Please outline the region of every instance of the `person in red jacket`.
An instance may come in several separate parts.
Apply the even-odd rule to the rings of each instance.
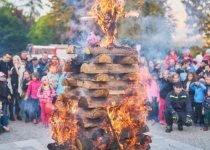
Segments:
[[[32,81],[31,79],[29,86],[28,84],[28,88],[25,96],[25,100],[27,100],[27,103],[26,110],[29,115],[30,119],[32,119],[34,124],[39,123],[41,121],[40,116],[40,112],[39,99],[37,95],[39,87],[40,87],[42,83],[41,82],[39,75],[39,72],[38,74],[37,72],[32,74]]]
[[[169,53],[164,62],[164,68],[167,69],[168,69],[169,65],[169,62],[172,58],[175,62],[175,64],[178,60],[178,57],[175,53],[174,49],[170,49]]]

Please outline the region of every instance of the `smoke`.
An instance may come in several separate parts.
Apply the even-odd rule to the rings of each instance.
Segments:
[[[80,17],[82,17],[86,16],[87,12],[90,11],[92,5],[94,1],[90,0],[67,0],[66,3],[71,6],[74,6],[74,15],[73,19],[70,20],[69,23],[71,30],[72,35],[68,42],[68,44],[76,45],[80,46],[84,46],[83,47],[87,45],[87,37],[90,32],[97,30],[99,30],[99,28],[97,24],[94,20],[82,21],[81,22]]]
[[[120,19],[118,23],[118,36],[117,38],[119,43],[124,45],[128,45],[135,48],[136,44],[141,44],[142,49],[141,54],[150,59],[155,58],[164,58],[170,48],[170,44],[172,40],[171,34],[176,25],[174,22],[176,21],[173,16],[170,12],[171,10],[170,6],[166,4],[166,0],[158,0],[157,2],[151,1],[159,6],[163,10],[158,14],[157,12],[155,15],[149,12],[150,13],[142,15],[137,19],[133,18],[125,19]],[[100,30],[100,28],[94,20],[82,21],[79,20],[80,17],[85,16],[90,9],[94,2],[94,0],[67,0],[66,3],[72,6],[73,5],[75,10],[73,19],[69,21],[72,33],[72,37],[69,39],[68,44],[79,45],[83,47],[87,45],[86,41],[89,33],[93,31]],[[150,3],[151,0],[144,1]],[[133,10],[132,6],[130,10]],[[131,2],[135,4],[137,3]]]

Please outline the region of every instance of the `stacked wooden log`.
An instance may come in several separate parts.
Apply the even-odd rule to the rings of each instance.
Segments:
[[[111,150],[142,149],[142,150],[149,149],[149,143],[151,142],[151,138],[142,133],[148,132],[148,127],[144,124],[146,111],[144,104],[145,104],[143,96],[144,90],[140,80],[140,74],[138,71],[138,66],[137,51],[133,49],[123,49],[117,48],[109,49],[98,47],[86,47],[83,51],[83,55],[88,55],[89,59],[84,61],[80,66],[80,73],[72,73],[68,78],[64,79],[62,83],[64,86],[68,86],[65,93],[60,97],[61,101],[67,101],[61,98],[66,96],[69,101],[73,100],[78,102],[77,116],[78,122],[77,121],[78,131],[78,137],[76,137],[76,145],[78,150],[92,150],[107,149]],[[116,117],[111,116],[110,112],[114,109],[125,107],[129,104],[131,98],[138,103],[137,107],[132,103],[127,110],[131,115],[131,109],[139,111],[135,114],[129,116],[134,118],[130,119],[137,121],[139,126],[134,129],[130,126],[121,129],[120,133],[115,125],[116,121]],[[66,53],[78,53],[78,50],[71,45]],[[129,142],[135,137],[136,142],[129,148]],[[121,119],[126,123],[127,118]],[[134,108],[141,106],[142,110],[137,110],[141,108]],[[71,68],[67,67],[70,72]],[[57,139],[55,134],[54,140]],[[124,116],[117,116],[122,118]]]

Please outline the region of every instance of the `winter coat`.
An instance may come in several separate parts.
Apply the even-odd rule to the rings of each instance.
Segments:
[[[183,68],[181,66],[178,70],[177,68],[177,72],[176,70],[177,74],[179,74],[180,78],[180,82],[181,80],[182,82],[186,80],[187,75],[187,71]]]
[[[192,110],[191,103],[189,96],[187,92],[181,91],[181,93],[179,94],[177,94],[173,91],[171,91],[167,96],[165,102],[166,100],[166,110],[170,111],[172,114],[174,111],[179,112],[186,112],[187,115],[191,115]]]
[[[42,66],[38,64],[37,69],[38,74],[39,72],[40,78],[41,79],[43,75],[43,70]],[[30,73],[30,74],[35,73],[33,63],[28,69]]]
[[[151,83],[149,84],[147,84],[147,96],[149,101],[152,102],[152,97],[157,97],[157,101],[158,100],[160,99],[160,95],[159,91],[160,93],[159,87],[156,81],[155,80],[151,80]]]
[[[189,54],[184,53],[183,55],[183,59],[190,60],[191,63],[193,63],[193,59],[190,55],[189,57]]]
[[[57,90],[56,91],[56,95],[58,95],[62,93],[64,93],[65,90],[67,86],[63,86],[62,83],[63,79],[67,76],[66,75],[64,72],[60,77],[58,83]]]
[[[164,63],[164,68],[167,69],[168,69],[169,65],[169,61],[172,59],[174,59],[175,63],[178,61],[178,58],[176,54],[172,55],[168,55],[165,60]]]
[[[43,91],[41,91],[41,87],[40,86],[37,93],[37,97],[39,98],[39,101],[43,103],[52,102],[53,97],[55,96],[55,91],[53,87],[51,85],[51,89],[49,88],[45,89],[44,87]],[[47,97],[48,98],[45,97],[46,95]]]
[[[41,85],[42,84],[40,80],[35,80],[37,81],[31,80],[30,82],[30,86],[29,84],[28,87],[26,94],[26,97],[30,97],[29,96],[34,99],[38,99],[37,94],[38,90]]]
[[[0,81],[0,99],[2,102],[3,103],[7,103],[8,102],[8,98],[6,98],[10,95],[11,95],[10,91],[6,84],[2,81]]]
[[[202,108],[203,110],[206,109],[210,109],[210,96],[206,96],[202,104]]]
[[[163,79],[165,78],[161,78],[160,80],[159,78],[159,82],[158,86],[159,84],[160,94],[160,98],[164,99],[164,101],[166,97],[169,92],[173,91],[173,84],[168,80]]]
[[[197,86],[197,85],[194,84],[196,83],[192,83],[190,86],[190,87],[194,92],[195,90],[194,101],[196,103],[202,103],[204,100],[205,95],[206,91],[206,86],[205,85],[201,83]]]

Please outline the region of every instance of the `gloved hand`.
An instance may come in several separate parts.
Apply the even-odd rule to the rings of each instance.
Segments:
[[[191,124],[192,122],[191,116],[189,115],[187,115],[186,118],[186,124]]]
[[[178,116],[177,112],[173,111],[175,112],[172,112],[172,116],[173,120],[178,121],[179,120],[179,116]]]

